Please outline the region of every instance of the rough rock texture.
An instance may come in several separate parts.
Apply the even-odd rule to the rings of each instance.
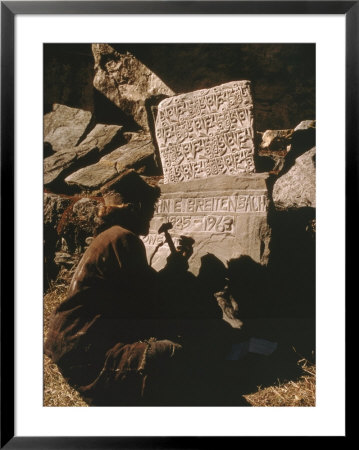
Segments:
[[[156,134],[164,175],[164,183],[175,183],[224,174],[232,175],[255,172],[253,157],[254,152],[253,131],[253,105],[249,81],[237,81],[206,89],[188,93],[162,100],[158,107],[158,113],[156,121]]]
[[[122,146],[100,159],[98,163],[83,168],[72,174],[65,179],[66,183],[70,185],[75,185],[85,189],[94,190],[99,188],[125,170],[131,168],[138,169],[144,166],[154,166],[154,148],[149,138],[142,140],[134,140],[127,144]]]
[[[124,112],[133,118],[136,123],[145,130],[149,130],[148,120],[145,106],[145,102],[149,97],[162,94],[169,96],[175,94],[169,87],[165,85],[161,79],[139,60],[134,56],[128,52],[122,53],[117,52],[114,48],[107,44],[93,44],[92,47],[95,63],[95,68],[94,87]]]
[[[122,127],[114,125],[108,125],[98,124],[88,135],[79,146],[73,147],[71,151],[64,151],[58,152],[44,160],[44,185],[49,186],[64,179],[67,175],[80,167],[87,164],[91,161],[98,159],[101,153],[104,153],[116,147],[121,142],[122,132]]]
[[[316,150],[314,146],[313,148],[297,158],[294,165],[282,176],[278,178],[273,187],[273,199],[276,209],[283,210],[305,207],[316,207],[316,175],[315,160]]]
[[[294,131],[301,130],[306,130],[310,128],[316,128],[316,121],[314,120],[306,120],[301,122],[295,127]]]
[[[260,144],[260,150],[286,151],[291,142],[291,137],[294,131],[290,129],[288,130],[267,130],[263,133],[262,137],[262,141]]]
[[[316,130],[316,120],[304,120],[297,125],[294,129],[282,130],[267,130],[263,133],[259,132],[256,133],[256,141],[258,149],[255,159],[256,170],[259,172],[270,172],[281,175],[285,173],[293,166],[296,158],[310,149],[315,146]]]
[[[118,145],[121,139],[122,135],[122,127],[115,125],[97,124],[94,128],[86,137],[81,143],[79,147],[81,152],[85,152],[87,149],[97,148],[100,153],[104,153]]]
[[[83,138],[91,125],[92,118],[92,114],[91,112],[69,107],[64,105],[54,104],[53,107],[53,111],[44,115],[44,141],[51,144],[53,151],[71,151]]]
[[[64,211],[69,206],[71,202],[71,198],[49,193],[44,193],[44,225],[47,231],[51,230],[55,231],[61,218]]]
[[[161,197],[158,203],[155,215],[151,223],[149,235],[143,239],[146,246],[149,259],[156,246],[164,240],[163,235],[158,235],[157,231],[163,222],[170,222],[174,225],[170,233],[176,241],[181,235],[187,235],[195,238],[194,252],[189,261],[191,271],[197,275],[201,264],[201,257],[207,253],[211,253],[224,263],[231,258],[236,258],[242,255],[247,255],[257,262],[263,264],[267,262],[269,254],[268,246],[270,238],[270,229],[267,222],[267,210],[268,202],[266,182],[267,174],[254,174],[237,176],[219,176],[215,179],[211,178],[191,181],[179,184],[161,184]],[[166,243],[161,247],[153,258],[152,265],[156,270],[163,267],[169,254],[169,249]]]
[[[76,152],[61,151],[45,159],[44,164],[44,186],[49,186],[56,182],[56,181],[62,177],[60,176],[68,171],[73,167],[77,160],[78,156]]]

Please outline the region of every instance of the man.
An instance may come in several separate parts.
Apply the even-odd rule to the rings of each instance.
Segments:
[[[45,345],[45,352],[58,366],[69,383],[77,389],[90,405],[161,405],[176,403],[174,396],[180,396],[180,385],[175,385],[174,379],[179,380],[182,363],[182,347],[179,343],[169,339],[167,331],[163,334],[157,274],[148,265],[144,246],[138,235],[148,235],[149,225],[160,190],[149,185],[134,171],[128,171],[118,178],[110,187],[103,190],[104,205],[99,212],[103,222],[101,230],[84,254],[73,277],[66,300],[55,310]],[[179,253],[172,260],[173,265],[187,269],[182,257]]]

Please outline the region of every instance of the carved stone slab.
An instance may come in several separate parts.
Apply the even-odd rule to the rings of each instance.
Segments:
[[[149,235],[143,238],[149,260],[156,246],[164,240],[164,235],[156,233],[163,222],[172,222],[173,228],[169,231],[173,238],[175,245],[181,235],[190,236],[195,240],[194,252],[189,261],[191,271],[197,275],[201,263],[200,258],[207,253],[212,253],[224,263],[232,258],[236,258],[242,255],[248,255],[255,261],[265,265],[269,254],[268,246],[270,237],[270,229],[267,222],[268,198],[266,183],[267,174],[255,174],[229,177],[224,175],[213,178],[197,180],[179,184],[163,184],[155,215],[151,222]],[[166,265],[166,259],[170,252],[168,245],[164,244],[153,257],[152,265],[157,271]]]
[[[168,98],[162,101],[158,107],[158,114],[156,120],[156,136],[159,148],[164,174],[164,183],[177,183],[194,179],[211,177],[223,174],[230,175],[245,173],[251,173],[255,171],[253,159],[254,148],[253,139],[253,105],[249,81],[235,81],[208,89],[196,91]]]

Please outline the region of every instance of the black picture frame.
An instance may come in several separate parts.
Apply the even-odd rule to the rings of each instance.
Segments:
[[[1,174],[1,363],[1,448],[12,449],[70,449],[81,448],[85,449],[140,448],[195,448],[232,445],[237,438],[223,437],[65,437],[35,437],[15,436],[14,431],[15,414],[14,399],[14,231],[14,104],[15,17],[19,14],[221,14],[332,14],[345,15],[346,23],[346,219],[348,219],[349,202],[357,205],[359,136],[357,131],[359,102],[359,1],[166,1],[52,1],[3,1],[1,5]],[[346,243],[353,242],[355,221],[346,220]],[[349,259],[354,249],[352,245],[346,253],[346,266],[350,268]],[[350,279],[350,272],[347,272],[346,279]]]

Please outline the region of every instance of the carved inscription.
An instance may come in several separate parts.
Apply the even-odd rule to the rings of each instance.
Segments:
[[[246,194],[238,193],[219,196],[214,194],[203,197],[199,197],[197,192],[195,196],[164,198],[160,198],[156,207],[156,213],[160,214],[213,213],[259,213],[267,211],[267,197],[265,194],[245,193]]]
[[[205,233],[218,234],[224,233],[234,235],[236,232],[236,223],[240,215],[245,214],[258,214],[267,212],[268,200],[267,196],[263,191],[257,192],[254,191],[250,192],[239,192],[219,195],[215,193],[208,192],[204,195],[200,193],[181,193],[170,196],[164,196],[160,198],[156,206],[153,228],[159,227],[162,222],[171,222],[173,226],[173,231],[179,234]],[[149,238],[143,241],[149,245],[157,245],[151,243],[154,238]],[[162,242],[161,236],[157,243]]]
[[[165,99],[159,104],[156,122],[156,135],[161,157],[164,174],[164,183],[174,183],[224,174],[234,175],[242,173],[249,173],[255,171],[253,160],[254,147],[253,140],[253,107],[249,81],[236,81],[205,90],[201,90]]]

